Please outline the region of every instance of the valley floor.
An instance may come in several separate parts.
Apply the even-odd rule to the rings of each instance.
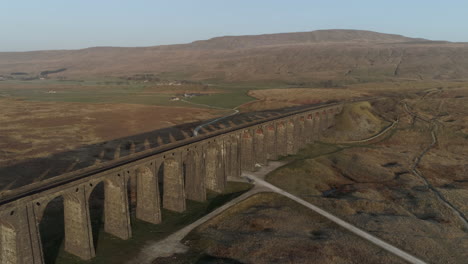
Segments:
[[[283,158],[289,163],[266,176],[267,181],[327,211],[401,249],[429,263],[464,263],[468,257],[468,231],[466,219],[468,215],[468,189],[466,173],[468,157],[467,126],[468,106],[468,89],[437,89],[425,91],[411,96],[376,101],[368,109],[365,104],[347,108],[353,113],[343,113],[341,118],[349,118],[361,128],[350,132],[345,119],[318,142],[307,146],[296,155]],[[192,249],[187,253],[156,259],[155,263],[238,263],[402,263],[402,260],[347,232],[294,202],[276,194],[260,194],[247,200],[197,229],[187,236],[184,243]],[[361,143],[344,143],[375,134],[395,119],[399,120],[397,127],[374,140]]]

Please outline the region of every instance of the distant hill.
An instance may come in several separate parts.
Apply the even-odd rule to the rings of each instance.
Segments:
[[[319,30],[319,31],[248,36],[227,36],[198,41],[186,44],[133,48],[107,47],[97,47],[78,50],[39,51],[25,52],[0,52],[0,75],[7,75],[14,72],[26,72],[32,75],[47,71],[52,72],[58,69],[68,70],[51,74],[50,77],[57,76],[71,77],[116,76],[123,77],[135,74],[148,73],[179,79],[196,80],[247,81],[281,81],[293,83],[322,82],[329,80],[360,81],[372,81],[400,79],[468,79],[468,44],[428,40],[360,30]]]
[[[390,43],[409,42],[428,41],[424,39],[418,39],[405,37],[400,35],[386,34],[369,31],[355,30],[316,30],[318,31],[306,32],[286,33],[242,36],[230,36],[218,37],[207,40],[196,41],[190,44],[190,46],[204,48],[226,49],[251,48],[265,46],[285,45],[304,44],[311,44],[333,42],[377,43]]]

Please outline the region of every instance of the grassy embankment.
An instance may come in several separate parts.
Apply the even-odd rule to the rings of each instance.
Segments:
[[[334,170],[324,163],[320,162],[320,157],[327,156],[331,156],[335,159],[339,159],[341,151],[354,148],[362,148],[363,150],[377,147],[365,142],[359,143],[335,143],[338,142],[345,142],[349,140],[362,139],[381,132],[389,123],[381,119],[372,112],[372,107],[368,101],[345,105],[342,112],[336,118],[335,133],[329,138],[307,145],[294,155],[284,157],[280,158],[288,162],[288,164],[267,175],[266,180],[286,190],[299,195],[311,189],[310,186],[320,185],[321,180],[316,177],[310,177],[310,175],[321,175],[331,179],[335,178]],[[381,141],[393,135],[394,131],[390,131],[381,137],[373,142]],[[319,194],[317,191],[313,194]]]

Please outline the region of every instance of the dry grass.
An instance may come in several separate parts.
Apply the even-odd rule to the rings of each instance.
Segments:
[[[341,100],[361,97],[370,95],[366,92],[354,91],[349,89],[333,88],[335,89],[325,88],[288,88],[286,89],[276,89],[254,90],[249,91],[249,95],[257,99],[257,101],[244,105],[241,109],[244,111],[254,111],[286,107],[304,104],[311,104],[329,101],[332,100]]]
[[[317,155],[309,156],[299,153],[299,160],[269,175],[267,180],[329,211],[403,249],[425,260],[441,263],[464,263],[467,257],[466,231],[463,222],[447,204],[441,200],[435,192],[431,190],[421,176],[413,174],[411,169],[416,159],[431,142],[430,127],[424,122],[418,121],[414,123],[400,106],[395,105],[394,112],[400,113],[401,119],[398,130],[389,138],[372,146],[348,146],[324,156]],[[464,214],[468,213],[466,203],[468,196],[466,181],[467,141],[457,132],[460,124],[455,122],[448,122],[456,124],[443,126],[438,132],[441,137],[440,143],[426,154],[418,167],[424,178],[454,206]],[[454,100],[467,100],[460,97],[461,90],[448,90],[441,93],[407,100],[409,104],[417,111],[433,117],[438,117],[439,110],[445,112],[444,119],[462,115],[466,112],[466,102],[455,103]],[[447,101],[447,108],[440,107],[440,101]],[[358,107],[354,113],[358,114],[362,110]],[[302,152],[307,153],[307,148]]]
[[[1,109],[0,122],[3,126],[0,126],[0,165],[6,166],[25,159],[43,157],[59,152],[74,149],[80,146],[103,142],[172,126],[211,118],[217,115],[219,111],[199,108],[165,107],[125,104],[97,104],[54,102],[30,102],[7,99],[0,99]]]
[[[173,256],[169,258],[157,259],[152,263],[156,264],[171,263],[308,263],[312,260],[317,263],[404,263],[397,258],[367,242],[340,228],[326,219],[288,199],[275,194],[266,193],[256,195],[242,202],[225,212],[222,216],[209,221],[189,234],[184,243],[192,248],[187,254]]]
[[[50,76],[74,78],[112,76],[131,76],[135,74],[155,74],[159,77],[171,79],[214,80],[232,82],[257,81],[279,81],[285,83],[302,84],[312,83],[317,84],[330,82],[335,83],[363,82],[390,80],[441,80],[466,78],[468,46],[463,43],[423,42],[405,37],[359,31],[337,31],[313,32],[218,38],[184,45],[175,45],[135,48],[99,47],[80,50],[64,51],[40,51],[24,53],[0,53],[0,74],[7,75],[13,72],[27,72],[35,76],[42,71],[67,68],[67,70]]]

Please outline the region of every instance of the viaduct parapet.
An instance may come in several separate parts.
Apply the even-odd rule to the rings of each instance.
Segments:
[[[97,185],[104,183],[104,231],[116,237],[125,240],[132,236],[129,205],[135,204],[136,218],[154,224],[161,223],[161,207],[177,212],[186,211],[186,200],[206,201],[206,189],[218,192],[223,192],[228,177],[240,177],[242,171],[254,171],[258,164],[263,165],[282,156],[296,153],[301,147],[318,139],[326,129],[333,127],[336,115],[342,111],[342,104],[335,103],[301,111],[239,127],[224,129],[211,134],[194,137],[160,148],[149,150],[141,155],[110,164],[103,164],[99,169],[91,171],[81,171],[74,175],[59,176],[53,181],[12,192],[10,196],[2,198],[0,202],[0,259],[2,264],[43,264],[44,260],[39,226],[49,202],[60,196],[63,200],[64,216],[64,250],[85,260],[93,258],[96,254],[90,217],[90,197]]]

